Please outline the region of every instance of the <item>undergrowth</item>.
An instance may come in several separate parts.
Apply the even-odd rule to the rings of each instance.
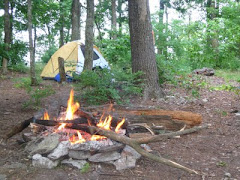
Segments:
[[[142,81],[139,77],[141,73],[132,74],[122,70],[97,69],[94,71],[88,71],[82,72],[80,76],[74,78],[79,82],[75,85],[77,91],[81,92],[81,100],[84,100],[84,104],[100,104],[110,102],[115,102],[119,104],[125,103],[129,102],[132,95],[141,95],[142,91],[142,85],[143,87]]]
[[[31,81],[29,77],[23,77],[25,78],[21,78],[15,79],[15,84],[13,85],[17,88],[22,88],[26,90],[30,97],[30,99],[25,101],[23,105],[23,108],[27,108],[30,107],[36,109],[37,109],[40,107],[42,99],[51,95],[55,93],[54,89],[50,86],[42,86],[44,87],[37,86],[35,87],[31,86]]]

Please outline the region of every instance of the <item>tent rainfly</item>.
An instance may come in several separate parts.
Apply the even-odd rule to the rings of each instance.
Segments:
[[[58,62],[58,57],[62,57],[64,60],[64,64],[66,75],[71,78],[72,72],[79,74],[82,72],[84,63],[85,49],[85,45],[83,44],[79,41],[73,41],[66,44],[57,50],[51,57],[47,64],[44,68],[40,76],[44,79],[53,79],[57,81],[60,81],[59,69]],[[97,67],[110,69],[108,62],[106,61],[100,52],[98,48],[94,44],[93,49],[93,68]]]

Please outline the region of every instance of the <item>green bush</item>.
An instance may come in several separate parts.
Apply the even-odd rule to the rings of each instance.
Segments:
[[[111,71],[107,69],[98,69],[94,71],[88,71],[82,72],[78,79],[79,82],[76,84],[77,90],[81,92],[81,97],[85,102],[87,104],[100,104],[108,102],[126,103],[130,100],[128,98],[132,95],[140,95],[142,91],[142,84],[139,78],[140,73],[134,74],[129,74],[126,72],[117,70]]]
[[[52,55],[56,52],[58,48],[54,46],[51,47],[45,51],[42,57],[41,56],[41,61],[44,63],[48,63],[48,62]]]

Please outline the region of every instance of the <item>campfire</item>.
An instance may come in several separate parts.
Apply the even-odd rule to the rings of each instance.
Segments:
[[[80,109],[80,104],[74,101],[74,91],[71,90],[68,102],[66,108],[62,106],[58,117],[51,118],[46,110],[41,119],[33,119],[30,126],[33,133],[38,135],[37,137],[27,134],[29,136],[35,137],[26,147],[26,151],[29,153],[33,160],[33,165],[38,167],[51,168],[57,166],[60,162],[64,164],[70,164],[81,169],[84,164],[88,161],[93,162],[106,162],[113,163],[116,167],[116,169],[124,169],[135,166],[135,162],[141,156],[131,148],[124,145],[123,144],[110,139],[105,136],[97,134],[97,131],[93,132],[88,127],[94,127],[108,131],[114,132],[120,135],[126,135],[126,129],[122,129],[122,126],[126,127],[127,123],[124,118],[120,119],[114,119],[112,115],[107,114],[111,109],[112,106],[102,113],[98,120],[90,114]],[[130,154],[128,162],[123,163],[123,158],[127,160],[126,155],[121,155],[121,153]]]
[[[46,110],[41,118],[33,117],[22,122],[13,127],[6,136],[6,140],[30,126],[32,133],[23,133],[22,136],[25,142],[27,142],[25,149],[32,161],[33,166],[47,168],[53,168],[60,164],[67,164],[82,169],[87,162],[104,163],[113,164],[117,170],[121,170],[135,167],[137,159],[143,156],[157,162],[165,164],[169,166],[181,169],[190,173],[198,174],[198,172],[181,165],[177,163],[151,153],[151,148],[146,144],[150,143],[162,141],[198,131],[205,128],[209,127],[209,125],[196,126],[202,122],[202,117],[200,114],[183,111],[174,111],[155,109],[133,109],[126,107],[122,107],[118,108],[116,113],[112,111],[113,105],[107,108],[103,108],[99,114],[100,106],[96,107],[97,111],[92,108],[81,108],[79,103],[74,102],[74,92],[71,90],[69,99],[66,107],[60,107],[59,113],[58,117],[50,117]],[[141,127],[146,131],[136,131],[137,127]]]

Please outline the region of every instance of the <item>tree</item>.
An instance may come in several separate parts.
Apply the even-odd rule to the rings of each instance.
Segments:
[[[92,70],[93,64],[93,51],[94,33],[93,29],[94,27],[94,0],[87,0],[87,17],[86,21],[85,36],[85,54],[84,69],[82,70]]]
[[[72,26],[72,33],[71,38],[72,42],[74,40],[79,40],[80,38],[80,4],[79,0],[72,0],[72,11],[71,9],[72,14],[71,18]]]
[[[159,85],[159,79],[156,61],[156,58],[154,50],[152,31],[152,27],[150,19],[149,2],[148,0],[129,0],[129,15],[130,37],[131,46],[132,66],[132,70],[134,73],[140,71],[144,73],[143,77],[145,80],[144,98],[145,100],[149,99],[153,97],[156,98],[160,98],[164,96],[163,92]]]
[[[112,11],[112,15],[111,24],[112,37],[110,38],[115,39],[117,38],[116,35],[116,27],[117,23],[116,12],[116,0],[112,0],[112,9],[111,7]]]
[[[60,0],[59,5],[60,16],[59,21],[59,34],[60,32],[59,47],[60,47],[64,45],[64,20],[63,5],[63,0]]]
[[[9,6],[10,6],[9,0],[4,0],[4,29],[5,37],[4,35],[5,51],[9,52],[10,48],[11,39],[10,22]],[[2,64],[2,70],[3,74],[6,74],[7,72],[8,59],[7,57],[3,57]]]
[[[28,26],[29,40],[29,44],[30,60],[30,73],[31,81],[31,85],[36,85],[37,83],[35,71],[35,66],[34,51],[32,35],[32,0],[27,0],[28,6],[27,17],[28,15]]]

